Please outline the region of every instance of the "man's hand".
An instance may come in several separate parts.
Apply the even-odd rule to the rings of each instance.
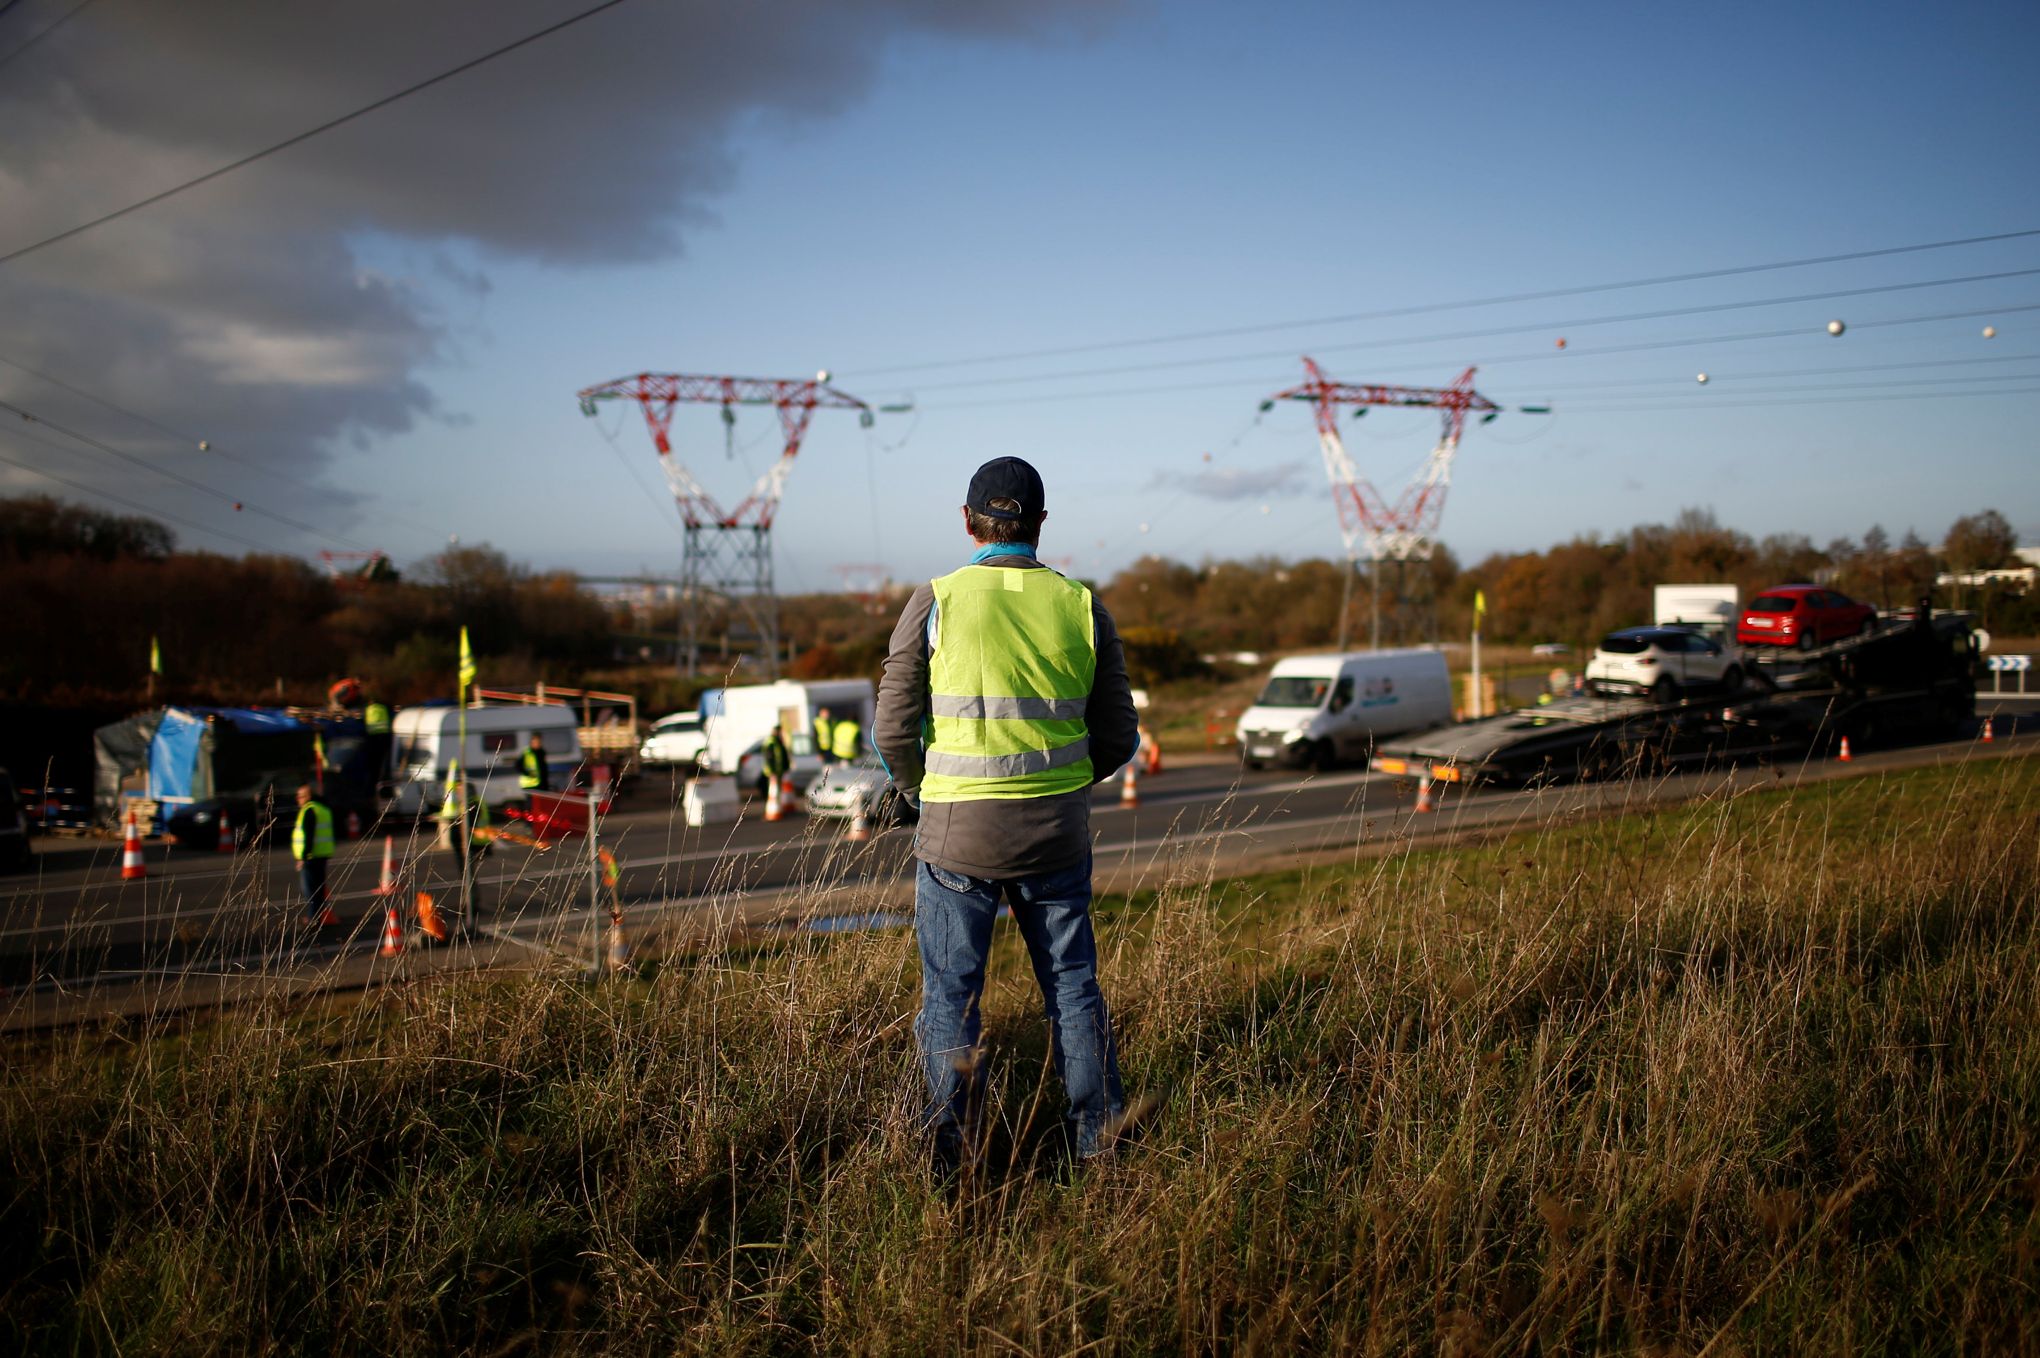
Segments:
[[[299,860],[294,860],[296,869],[301,871],[304,866],[304,860],[298,859]]]

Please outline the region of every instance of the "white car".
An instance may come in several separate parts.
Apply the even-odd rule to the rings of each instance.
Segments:
[[[872,823],[884,825],[918,820],[916,810],[892,788],[890,778],[876,755],[866,755],[854,760],[829,765],[807,791],[810,812],[817,816],[853,816],[860,805]]]
[[[1585,670],[1588,687],[1598,692],[1645,692],[1660,701],[1671,701],[1686,691],[1710,688],[1740,689],[1744,677],[1739,653],[1697,632],[1671,627],[1634,627],[1613,632],[1604,637]]]
[[[706,747],[707,739],[701,715],[697,712],[690,711],[668,715],[654,722],[639,750],[639,760],[645,765],[693,765],[698,763]]]

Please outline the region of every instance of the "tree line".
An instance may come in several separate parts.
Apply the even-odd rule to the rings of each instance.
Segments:
[[[397,572],[384,568],[336,579],[298,557],[184,552],[163,524],[38,497],[0,498],[0,597],[9,601],[0,635],[0,701],[77,705],[156,700],[317,703],[333,679],[352,674],[389,702],[450,696],[459,627],[467,626],[488,685],[591,682],[629,688],[658,710],[685,705],[705,680],[675,681],[666,667],[642,662],[647,638],[672,637],[674,604],[635,607],[595,596],[568,573],[534,571],[486,545],[453,547]],[[1999,634],[2040,635],[2040,590],[1934,586],[1937,574],[1975,572],[2015,563],[2016,533],[1995,509],[1960,518],[1931,546],[1910,529],[1895,541],[1881,525],[1819,547],[1803,535],[1752,536],[1722,525],[1709,509],[1685,509],[1669,524],[1640,525],[1614,537],[1582,535],[1542,550],[1493,554],[1466,568],[1442,545],[1424,569],[1443,638],[1467,635],[1477,592],[1487,601],[1483,634],[1497,642],[1589,644],[1608,629],[1648,621],[1654,584],[1728,581],[1747,597],[1788,580],[1822,583],[1888,610],[1934,591],[1937,604],[1968,607]],[[1354,638],[1366,637],[1370,585],[1327,559],[1206,560],[1198,565],[1146,556],[1097,586],[1119,624],[1141,683],[1194,674],[1210,652],[1294,650],[1333,644],[1344,596]],[[903,594],[883,596],[807,595],[783,599],[782,634],[796,643],[789,671],[797,677],[876,673]],[[164,672],[150,681],[150,639],[158,642]]]

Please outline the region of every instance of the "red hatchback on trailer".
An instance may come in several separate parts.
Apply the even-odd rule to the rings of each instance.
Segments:
[[[1805,650],[1867,631],[1876,621],[1875,608],[1828,589],[1806,584],[1778,586],[1755,597],[1741,614],[1736,631],[1738,644],[1794,645]]]

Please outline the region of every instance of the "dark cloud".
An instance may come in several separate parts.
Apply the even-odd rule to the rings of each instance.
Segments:
[[[854,5],[824,0],[766,5],[636,0],[216,182],[0,268],[0,354],[182,429],[252,449],[303,476],[317,474],[330,448],[400,431],[439,414],[420,372],[448,352],[445,300],[485,296],[490,280],[463,259],[527,259],[569,265],[641,262],[672,256],[738,175],[729,144],[747,118],[799,123],[839,112],[871,88],[888,45],[915,34],[989,40],[1052,35],[1095,12],[1081,3],[1001,5],[910,0]],[[588,7],[588,0],[473,0],[423,5],[380,0],[289,6],[265,0],[105,0],[0,75],[0,252],[9,251],[252,152]],[[0,392],[165,456],[190,457],[193,451],[0,366]],[[417,283],[365,269],[356,243],[372,237],[418,252]],[[0,51],[20,39],[0,20]],[[20,19],[26,33],[49,20],[38,13]]]
[[[1311,483],[1303,461],[1290,461],[1270,467],[1206,468],[1195,473],[1163,472],[1156,475],[1153,485],[1158,488],[1173,489],[1220,501],[1231,501],[1300,495],[1310,489]]]

